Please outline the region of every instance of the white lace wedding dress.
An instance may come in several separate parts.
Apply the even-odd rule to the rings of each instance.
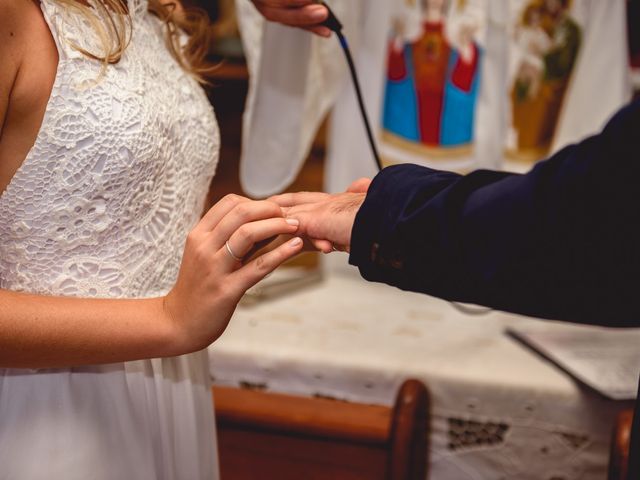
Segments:
[[[0,288],[39,294],[85,297],[151,297],[166,294],[176,279],[186,234],[197,221],[218,159],[219,135],[213,112],[200,86],[179,67],[165,47],[161,23],[146,11],[146,0],[128,0],[133,20],[133,38],[120,63],[108,67],[103,77],[96,83],[101,66],[71,47],[74,43],[97,50],[91,27],[77,14],[62,8],[53,0],[41,0],[41,7],[59,50],[58,71],[42,125],[33,148],[0,199]],[[98,366],[40,370],[0,369],[0,479],[25,480],[55,479],[78,480],[214,479],[218,476],[214,426],[206,352],[177,357]]]

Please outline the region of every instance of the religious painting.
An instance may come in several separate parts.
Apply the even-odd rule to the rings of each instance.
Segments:
[[[507,157],[527,161],[535,161],[545,157],[549,153],[571,76],[581,44],[582,34],[581,28],[571,13],[571,0],[530,0],[521,2],[520,9],[516,11],[515,24],[511,34],[512,38],[509,71],[509,90],[511,120],[507,138]]]
[[[387,157],[403,157],[410,160],[405,154],[427,160],[439,157],[451,158],[469,156],[474,138],[474,124],[481,77],[483,22],[483,9],[477,1],[461,0],[405,0],[405,8],[400,10],[392,21],[392,33],[388,43],[387,68],[382,114],[382,133],[383,151]]]

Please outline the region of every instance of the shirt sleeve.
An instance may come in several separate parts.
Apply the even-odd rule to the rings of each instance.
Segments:
[[[357,266],[365,279],[390,284],[402,289],[426,293],[450,300],[480,304],[511,312],[568,321],[614,326],[640,326],[640,189],[637,182],[640,177],[640,102],[635,102],[619,112],[599,134],[562,150],[524,175],[481,170],[463,176],[413,165],[403,165],[386,168],[373,181],[363,205],[357,215],[352,234],[350,263]]]

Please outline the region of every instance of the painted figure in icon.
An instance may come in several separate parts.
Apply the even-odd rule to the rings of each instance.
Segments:
[[[516,49],[514,53],[515,65],[511,90],[512,116],[512,128],[509,147],[515,155],[536,159],[546,154],[552,141],[565,94],[581,42],[581,31],[579,26],[570,16],[570,0],[532,0],[526,4],[514,33]]]
[[[394,33],[389,46],[387,81],[384,101],[383,124],[385,137],[428,147],[458,147],[470,144],[473,138],[474,113],[478,94],[481,50],[474,37],[479,27],[478,23],[470,19],[458,22],[455,28],[449,28],[447,20],[448,4],[447,0],[422,0],[419,28],[412,28],[408,19],[397,19],[394,24]],[[459,0],[454,8],[463,8],[464,2]]]

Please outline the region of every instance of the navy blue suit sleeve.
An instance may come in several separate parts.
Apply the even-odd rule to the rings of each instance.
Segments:
[[[464,176],[411,165],[388,167],[376,177],[357,216],[352,233],[350,262],[357,266],[365,279],[387,283],[406,290],[422,292],[450,300],[480,304],[507,311],[560,320],[614,326],[640,326],[640,142],[640,103],[635,102],[619,112],[599,134],[562,150],[524,175],[480,170]]]

